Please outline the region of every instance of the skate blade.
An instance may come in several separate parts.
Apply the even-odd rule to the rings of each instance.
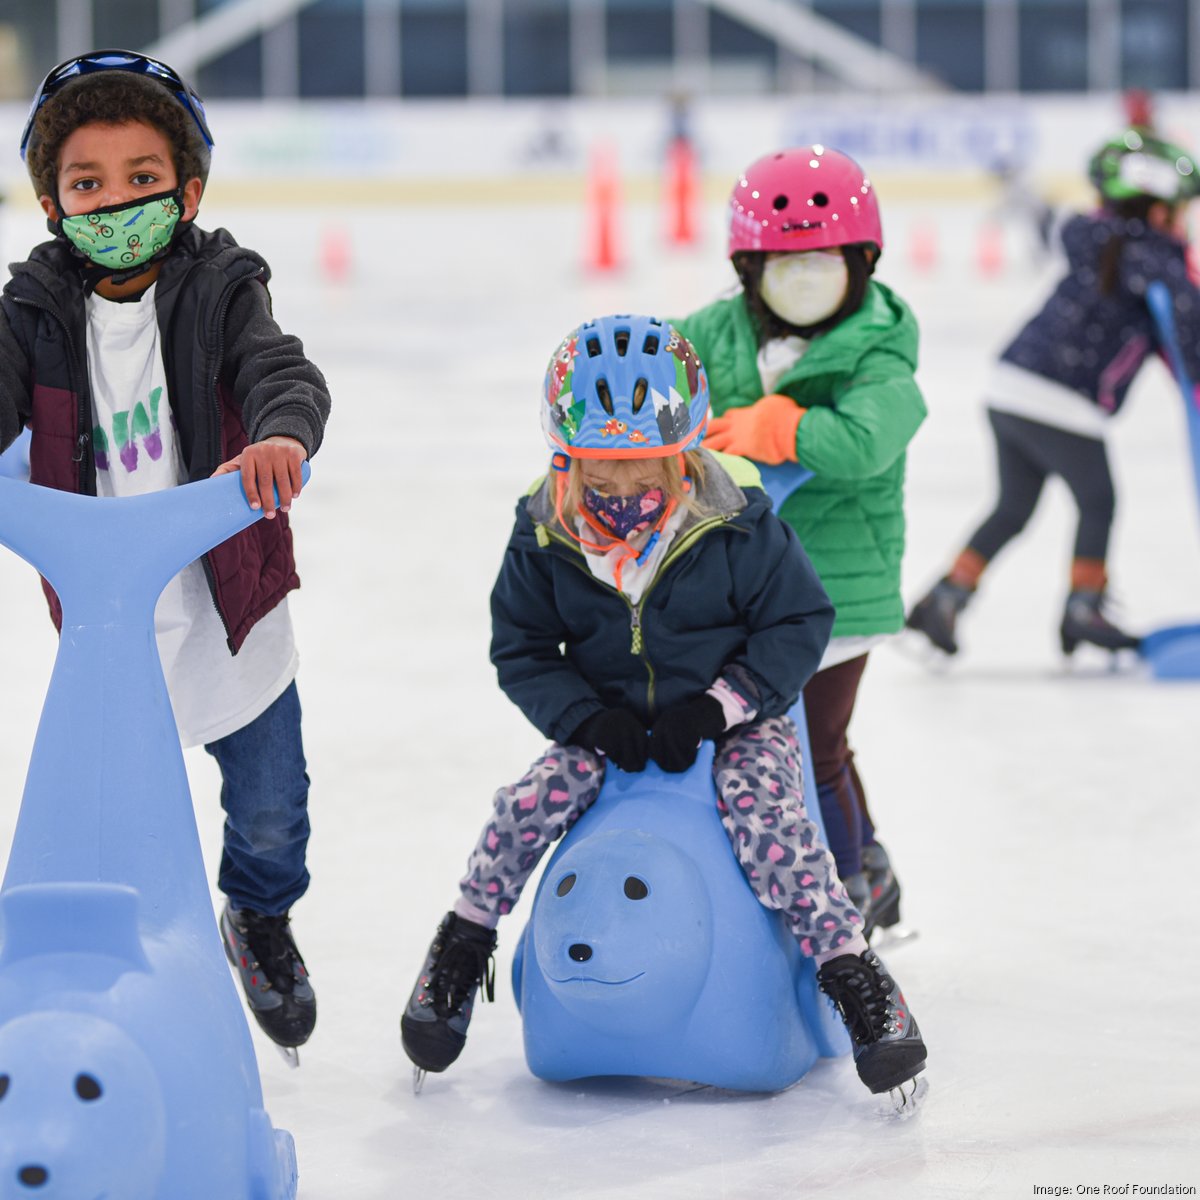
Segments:
[[[413,1071],[412,1083],[414,1095],[420,1095],[428,1072],[418,1067],[414,1066]]]
[[[892,1089],[884,1096],[879,1096],[879,1115],[885,1120],[907,1120],[916,1115],[922,1106],[929,1092],[929,1085],[925,1075],[921,1074]]]
[[[933,674],[942,675],[950,671],[954,663],[955,656],[950,655],[933,644],[927,636],[916,630],[905,628],[896,636],[889,639],[888,645],[894,648],[903,658],[923,666]]]
[[[913,941],[919,937],[919,930],[898,921],[895,925],[876,927],[867,940],[874,951],[878,952],[897,948]]]
[[[300,1061],[298,1048],[278,1045],[277,1048],[289,1067],[293,1069],[298,1069],[300,1065]]]
[[[1061,674],[1067,678],[1090,679],[1145,675],[1145,663],[1136,650],[1127,649],[1111,650],[1082,643],[1073,652],[1062,656]]]

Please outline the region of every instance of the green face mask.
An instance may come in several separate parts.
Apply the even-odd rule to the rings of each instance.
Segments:
[[[128,204],[95,210],[88,213],[61,218],[59,225],[61,232],[82,255],[92,262],[111,269],[116,273],[136,268],[146,263],[170,245],[182,211],[182,196],[179,188]]]

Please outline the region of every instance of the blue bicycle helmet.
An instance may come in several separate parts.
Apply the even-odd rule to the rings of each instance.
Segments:
[[[563,340],[547,368],[543,390],[542,423],[550,446],[572,457],[621,459],[664,457],[699,448],[709,415],[709,391],[705,370],[691,344],[669,324],[652,316],[612,315],[581,324]]]
[[[38,187],[38,177],[31,160],[40,141],[38,118],[43,106],[67,86],[102,73],[121,72],[152,81],[166,89],[188,115],[187,131],[183,136],[187,150],[194,161],[196,175],[206,184],[214,142],[208,126],[203,101],[195,90],[170,66],[158,60],[136,52],[118,49],[101,49],[68,59],[49,72],[36,92],[21,135],[20,154]]]
[[[160,83],[170,91],[190,115],[206,148],[211,151],[214,144],[207,122],[203,101],[173,68],[158,60],[136,52],[118,49],[95,51],[68,59],[51,70],[42,82],[36,93],[22,132],[20,143],[20,156],[25,160],[39,110],[63,85],[75,79],[99,72],[117,70],[147,77]]]

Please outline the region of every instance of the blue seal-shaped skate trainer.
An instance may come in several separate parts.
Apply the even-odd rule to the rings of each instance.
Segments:
[[[290,1134],[273,1129],[266,1113],[245,1014],[227,966],[214,919],[178,735],[157,654],[153,618],[161,588],[187,563],[261,517],[246,501],[236,474],[149,495],[118,500],[76,496],[0,477],[0,539],[49,578],[63,604],[63,627],[0,898],[0,1196],[60,1200],[292,1200],[297,1190],[296,1161]]]
[[[571,829],[547,865],[514,960],[513,983],[523,1020],[526,1059],[533,1074],[551,1081],[602,1075],[637,1075],[695,1081],[737,1090],[775,1091],[797,1082],[820,1056],[844,1054],[850,1046],[842,1024],[817,988],[814,970],[778,914],[766,911],[747,884],[717,813],[712,776],[712,744],[707,742],[694,768],[684,775],[664,773],[652,764],[640,774],[625,774],[609,764],[600,797]]]

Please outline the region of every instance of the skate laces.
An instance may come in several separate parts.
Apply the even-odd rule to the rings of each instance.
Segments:
[[[476,987],[482,985],[482,994],[488,1002],[494,1001],[494,958],[495,936],[493,932],[490,944],[454,929],[442,934],[443,948],[432,971],[429,990],[433,998],[433,1007],[438,1016],[445,1018],[458,1013]]]
[[[304,968],[304,963],[290,932],[288,915],[269,916],[242,909],[234,923],[244,938],[254,958],[267,976],[272,986],[282,993],[290,994],[294,990],[296,966]]]
[[[887,974],[877,957],[873,963],[862,961],[867,956],[857,957],[848,955],[825,964],[819,976],[819,982],[841,1012],[853,1040],[860,1046],[874,1042],[886,1032],[889,1019],[890,997],[895,982]]]

